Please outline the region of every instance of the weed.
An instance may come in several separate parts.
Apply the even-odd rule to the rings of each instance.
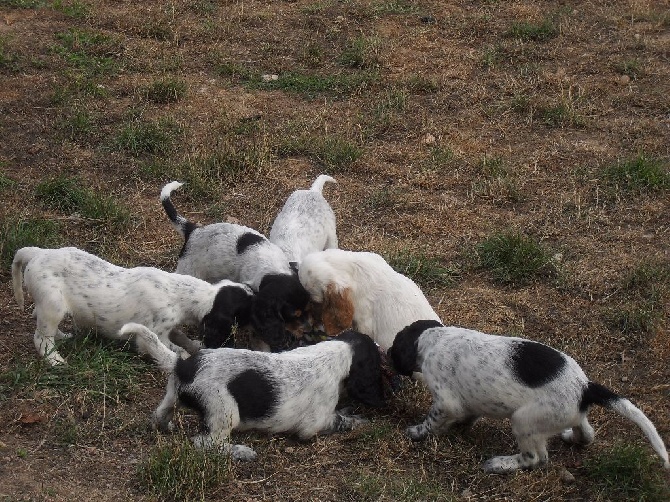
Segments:
[[[604,495],[611,500],[630,500],[650,502],[659,502],[670,499],[670,490],[661,471],[657,466],[657,458],[652,456],[642,446],[617,444],[611,450],[587,459],[584,463],[586,475],[592,484],[591,491]]]
[[[440,89],[440,85],[432,79],[419,75],[414,75],[409,78],[405,83],[406,87],[410,92],[415,93],[432,94],[438,92]]]
[[[4,222],[1,227],[0,254],[3,268],[6,269],[10,266],[16,251],[21,248],[29,246],[46,247],[59,247],[62,243],[62,239],[60,227],[58,223],[52,220],[40,219],[19,219],[18,221],[14,220]]]
[[[619,188],[627,191],[658,190],[670,188],[670,173],[668,170],[667,163],[657,159],[652,159],[642,154],[632,159],[618,161],[616,164],[606,167],[602,171],[602,175],[607,182]]]
[[[159,155],[165,155],[170,152],[175,140],[177,136],[181,135],[183,131],[180,125],[170,119],[160,119],[159,121],[147,122],[134,121],[125,125],[118,136],[118,142],[120,146],[129,152],[132,156],[139,156],[144,154]]]
[[[128,210],[118,205],[113,198],[99,195],[90,189],[83,186],[79,179],[63,175],[54,178],[48,179],[38,184],[35,190],[37,198],[49,209],[57,210],[71,215],[77,214],[83,217],[120,227],[126,225],[130,220],[130,214]]]
[[[542,123],[552,128],[573,126],[578,127],[583,127],[585,124],[583,117],[579,115],[571,101],[567,100],[564,100],[558,104],[542,107],[538,107],[537,113]]]
[[[524,41],[536,41],[543,42],[552,39],[558,35],[558,30],[554,23],[550,19],[546,19],[538,24],[527,22],[514,22],[507,33],[508,36]]]
[[[556,269],[551,257],[544,247],[532,239],[519,233],[507,232],[493,235],[479,244],[476,249],[479,260],[479,266],[488,270],[492,273],[494,279],[500,283],[519,286],[525,285],[537,278],[555,275]]]
[[[187,438],[182,436],[168,439],[159,439],[158,445],[153,449],[144,463],[139,466],[137,473],[140,484],[146,491],[161,499],[189,501],[196,500],[206,500],[207,495],[227,481],[230,477],[230,457],[215,451],[198,449],[193,446]]]
[[[454,285],[460,278],[460,271],[456,268],[446,266],[437,258],[429,256],[422,252],[413,252],[409,250],[401,250],[396,252],[388,254],[386,258],[389,264],[398,272],[407,276],[419,284],[424,287],[444,287]]]
[[[149,100],[159,104],[166,104],[179,101],[186,93],[187,86],[185,82],[181,80],[170,78],[164,78],[151,84],[148,88],[144,90],[143,95]]]

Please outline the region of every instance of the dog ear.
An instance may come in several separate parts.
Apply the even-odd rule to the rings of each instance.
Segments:
[[[322,306],[322,321],[325,331],[328,336],[333,336],[343,331],[352,327],[354,314],[354,305],[350,298],[352,294],[348,288],[339,289],[333,284],[329,284],[324,293],[324,300]]]
[[[443,326],[438,321],[430,320],[419,320],[403,328],[396,336],[392,345],[389,349],[387,353],[395,369],[400,375],[410,376],[416,371],[420,371],[417,366],[418,350],[418,339],[425,330],[434,327]]]
[[[201,329],[203,336],[203,344],[205,348],[234,347],[234,338],[232,332],[234,321],[230,318],[213,313],[209,313],[202,318],[201,325]]]
[[[349,375],[345,384],[346,390],[350,397],[367,405],[375,407],[382,407],[385,403],[382,374],[381,357],[379,348],[369,336],[352,330],[348,330],[334,338],[338,340],[345,341],[351,345],[353,353]]]

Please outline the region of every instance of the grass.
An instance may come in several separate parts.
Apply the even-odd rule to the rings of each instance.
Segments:
[[[144,155],[166,155],[171,151],[177,139],[183,132],[182,127],[171,119],[160,119],[156,121],[133,121],[124,125],[118,136],[118,144],[125,150],[133,156],[138,157]]]
[[[285,139],[277,148],[277,153],[282,156],[301,155],[307,156],[316,162],[329,174],[336,174],[347,169],[362,156],[363,152],[362,148],[355,143],[345,138],[338,136],[329,135],[319,137],[307,136]]]
[[[367,71],[354,74],[345,73],[324,75],[289,72],[281,74],[278,79],[267,82],[263,82],[259,79],[247,82],[248,87],[269,90],[280,90],[292,93],[301,94],[309,98],[324,94],[344,97],[359,92],[378,80],[378,74],[371,71]]]
[[[437,481],[424,481],[400,475],[389,476],[379,473],[360,472],[349,480],[348,485],[355,494],[355,499],[366,501],[391,500],[399,502],[424,501],[428,500],[438,502],[454,501],[458,500],[447,487],[443,487]]]
[[[433,287],[446,287],[453,286],[460,278],[460,271],[456,268],[445,266],[438,258],[430,256],[422,252],[413,252],[409,250],[401,250],[387,255],[386,259],[393,269],[402,274],[407,276],[421,286],[426,288]]]
[[[77,0],[54,0],[52,3],[52,8],[70,17],[77,19],[83,19],[91,12],[91,6]]]
[[[512,24],[507,34],[510,37],[524,41],[529,41],[544,42],[556,37],[559,32],[553,21],[546,19],[539,23],[533,23],[525,21],[512,23]]]
[[[520,286],[526,285],[537,279],[555,275],[556,269],[551,257],[547,250],[535,240],[520,233],[509,232],[495,234],[481,242],[476,249],[479,260],[479,266],[490,271],[495,281],[505,285]]]
[[[624,191],[633,192],[662,190],[670,188],[670,174],[667,161],[648,157],[644,153],[630,159],[619,160],[616,164],[608,166],[602,169],[601,174],[602,178],[612,186],[616,187]]]
[[[590,489],[592,493],[599,493],[611,500],[625,500],[651,502],[658,502],[670,500],[670,489],[659,466],[657,457],[649,454],[648,448],[632,445],[617,444],[611,450],[585,460],[584,468],[591,485]]]
[[[113,197],[100,195],[89,188],[85,187],[78,178],[64,175],[42,181],[35,188],[36,197],[46,208],[59,211],[69,215],[76,215],[116,227],[122,227],[128,224],[130,220],[130,213],[128,209],[117,203]]]
[[[343,66],[350,68],[361,69],[366,69],[377,68],[381,65],[378,57],[380,40],[374,37],[357,37],[349,42],[338,58],[338,62]]]
[[[73,107],[65,118],[61,120],[58,126],[67,138],[73,141],[78,141],[83,140],[91,135],[95,127],[95,120],[92,114],[85,109],[78,107]]]
[[[92,77],[104,75],[108,76],[117,72],[120,66],[116,57],[122,50],[119,40],[100,32],[72,28],[72,29],[57,34],[56,39],[61,43],[53,48],[54,52],[60,56],[68,65],[81,71],[88,76]]]
[[[0,258],[4,269],[7,270],[11,264],[15,253],[20,248],[29,246],[46,247],[57,247],[61,245],[63,241],[60,225],[56,222],[50,219],[30,218],[32,219],[22,219],[7,221],[4,222],[0,230]]]
[[[0,36],[0,71],[6,71],[10,72],[17,71],[19,66],[18,64],[19,60],[19,56],[9,48],[9,39],[5,36]]]
[[[67,364],[53,367],[35,354],[34,359],[26,360],[16,360],[11,367],[0,372],[0,394],[7,396],[18,393],[26,397],[37,391],[46,391],[42,396],[69,397],[76,394],[84,396],[89,400],[99,402],[104,400],[107,405],[135,399],[139,390],[139,382],[147,370],[147,363],[121,342],[101,339],[92,332],[85,332],[80,335],[57,343],[58,351],[67,360]],[[32,346],[32,341],[26,336],[26,342]]]
[[[154,82],[145,89],[144,89],[142,93],[145,98],[157,104],[165,104],[174,103],[180,100],[185,96],[187,89],[186,83],[182,80],[166,77]]]
[[[137,475],[141,487],[147,492],[163,500],[185,501],[207,500],[212,492],[223,485],[230,477],[230,458],[216,452],[201,450],[194,447],[187,438],[179,436],[165,440],[160,439],[158,444],[150,453],[148,457],[138,468]]]

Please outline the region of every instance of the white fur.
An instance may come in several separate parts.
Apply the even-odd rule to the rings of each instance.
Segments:
[[[188,404],[196,401],[207,429],[207,434],[192,438],[197,447],[215,448],[232,455],[235,460],[253,460],[257,454],[245,445],[230,445],[230,431],[256,429],[271,433],[292,432],[304,440],[316,435],[351,429],[364,421],[358,417],[335,411],[345,381],[350,375],[357,345],[362,342],[356,338],[352,342],[333,340],[280,353],[268,353],[239,349],[203,349],[189,359],[181,360],[158,340],[155,334],[142,325],[128,324],[121,329],[122,337],[134,334],[138,351],[149,354],[169,376],[165,396],[153,415],[154,422],[161,431],[172,430],[172,419],[176,406],[185,399]],[[266,411],[250,416],[249,410],[259,410]],[[376,352],[375,345],[367,338],[371,351]],[[378,356],[369,363],[379,365]],[[379,390],[381,396],[381,372]]]
[[[336,220],[334,212],[322,194],[323,185],[327,182],[337,183],[334,179],[327,175],[320,175],[314,182],[309,190],[296,190],[289,196],[280,212],[275,219],[269,234],[269,240],[279,246],[291,262],[300,263],[305,256],[313,252],[338,247],[338,241],[336,233]]]
[[[408,428],[406,433],[414,440],[423,440],[429,433],[441,434],[454,424],[472,424],[480,417],[509,418],[521,452],[515,455],[493,457],[484,463],[484,471],[494,473],[505,473],[524,468],[532,468],[547,462],[548,456],[546,445],[548,438],[560,433],[565,441],[587,445],[593,440],[594,431],[587,419],[588,408],[593,404],[604,405],[636,423],[648,438],[667,469],[670,465],[664,444],[653,425],[645,415],[629,401],[596,384],[590,382],[576,361],[567,355],[541,344],[520,338],[496,336],[457,327],[432,327],[418,329],[411,335],[416,326],[410,326],[398,335],[389,354],[395,363],[408,353],[407,341],[413,339],[416,347],[415,368],[405,367],[404,374],[416,370],[421,371],[423,378],[431,393],[433,402],[426,418],[422,423]]]
[[[395,336],[402,328],[419,319],[439,319],[421,290],[411,279],[397,272],[379,255],[367,252],[356,252],[337,249],[330,249],[308,255],[301,264],[299,270],[300,281],[310,294],[312,301],[322,304],[323,323],[328,335],[333,335],[339,330],[351,327],[370,336],[383,350],[387,350],[391,345]]]
[[[196,325],[211,311],[216,294],[222,287],[231,286],[243,288],[252,294],[246,286],[226,281],[213,285],[196,278],[167,272],[149,267],[121,268],[77,248],[45,249],[25,246],[16,252],[12,266],[12,274],[15,299],[22,310],[24,305],[23,282],[35,303],[34,315],[37,324],[34,339],[36,348],[52,365],[61,364],[64,360],[55,349],[54,339],[67,336],[59,330],[59,324],[68,314],[78,328],[93,328],[103,335],[118,339],[118,330],[129,321],[139,322],[153,329],[164,344],[174,347],[169,340],[169,332],[181,325]]]

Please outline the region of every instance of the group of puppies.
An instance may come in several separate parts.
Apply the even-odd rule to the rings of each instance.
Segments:
[[[167,216],[184,240],[174,273],[150,267],[122,268],[76,248],[46,249],[28,247],[17,250],[12,266],[14,294],[21,309],[24,305],[24,285],[34,301],[35,348],[52,366],[66,362],[57,352],[56,341],[71,336],[58,329],[67,315],[76,327],[89,327],[108,337],[134,340],[139,352],[149,355],[169,375],[166,394],[153,415],[154,424],[164,432],[173,428],[172,417],[179,403],[199,411],[206,431],[192,440],[198,447],[219,449],[239,460],[252,460],[257,454],[248,446],[229,443],[232,429],[295,433],[300,439],[351,429],[365,420],[345,409],[336,410],[342,392],[363,405],[384,406],[386,396],[381,359],[387,357],[398,374],[422,378],[434,401],[423,423],[407,428],[407,436],[416,441],[442,433],[455,424],[471,425],[480,417],[509,418],[521,453],[488,459],[482,466],[487,473],[506,473],[547,463],[547,440],[558,433],[568,443],[589,444],[595,435],[586,414],[593,403],[612,409],[640,426],[668,470],[670,463],[663,441],[650,421],[634,404],[587,378],[574,359],[546,345],[521,338],[495,336],[471,330],[444,326],[418,286],[375,253],[340,250],[338,244],[335,213],[321,193],[325,184],[336,180],[321,174],[309,189],[292,192],[274,222],[268,238],[252,228],[230,222],[199,226],[178,214],[170,195],[183,184],[174,181],[164,186],[159,197]],[[254,350],[235,348],[235,327],[249,326]],[[317,326],[326,340],[307,345],[304,334]],[[198,326],[203,341],[193,340],[180,329],[184,326]]]

